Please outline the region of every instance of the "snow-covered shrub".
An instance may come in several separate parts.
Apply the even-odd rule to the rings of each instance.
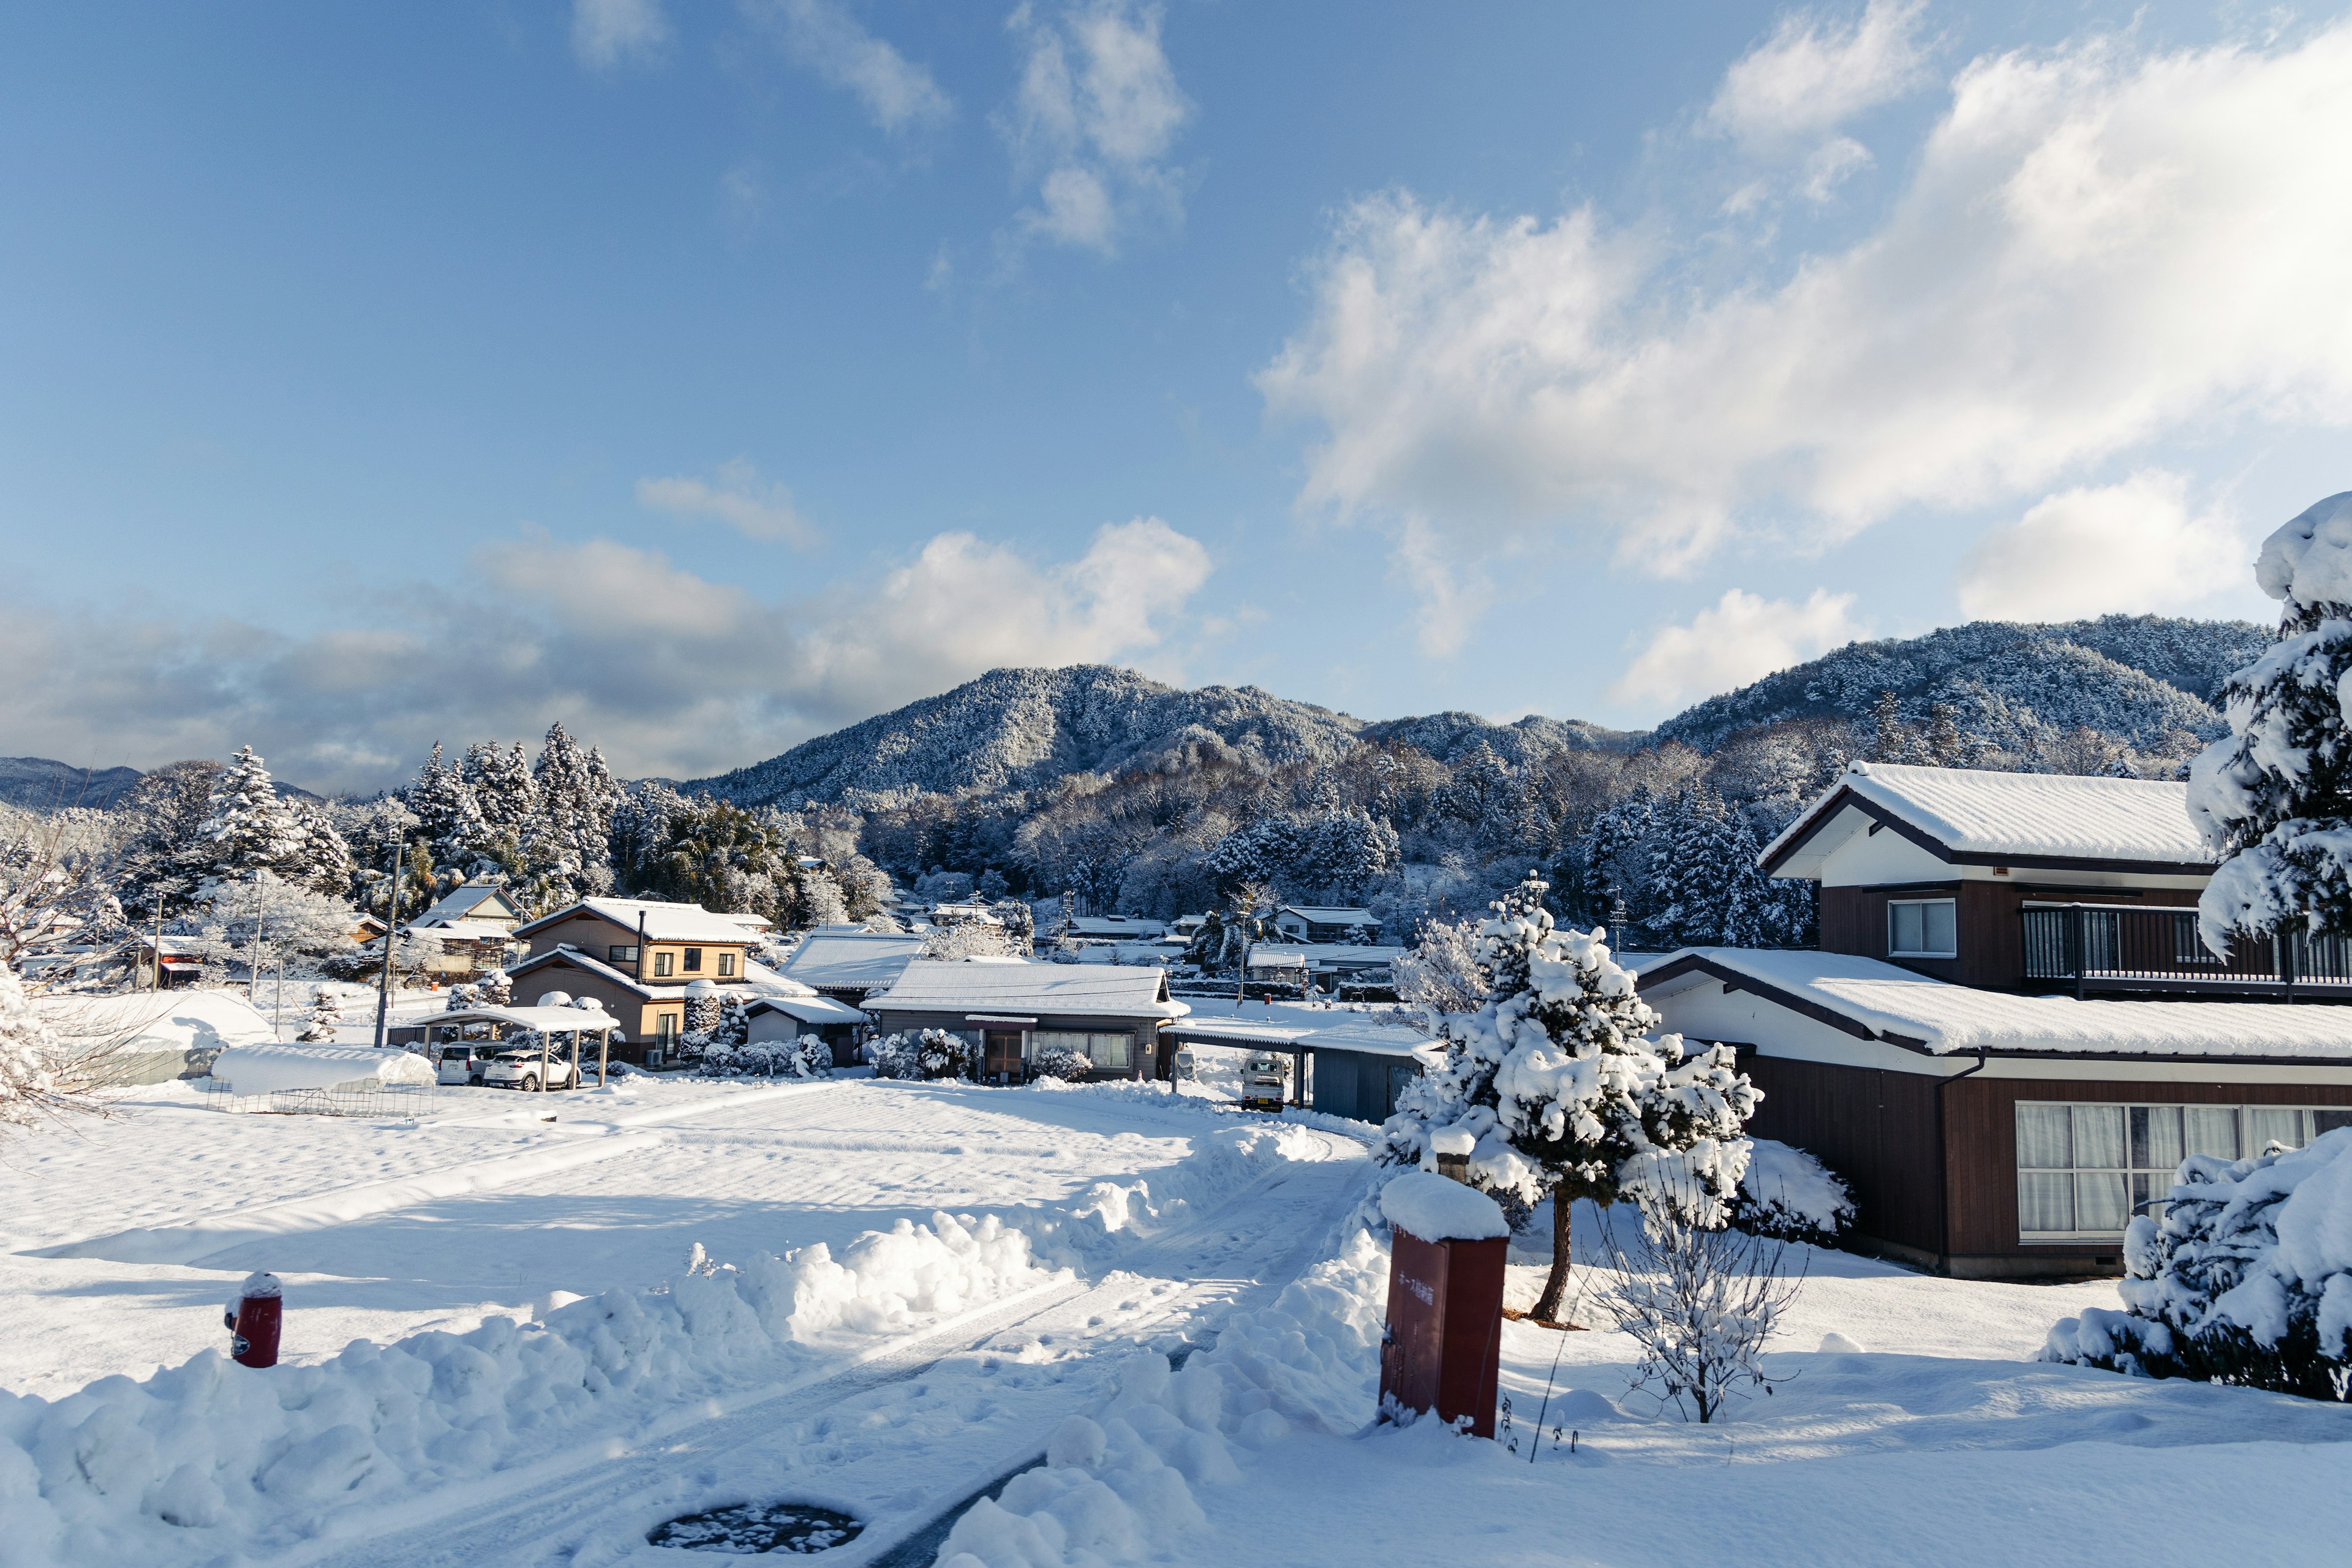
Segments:
[[[1750,1235],[1826,1247],[1839,1246],[1854,1219],[1855,1208],[1846,1184],[1811,1152],[1770,1140],[1751,1139],[1749,1161],[1729,1206],[1729,1225]]]
[[[1769,1383],[1759,1358],[1801,1283],[1783,1276],[1784,1247],[1776,1241],[1730,1229],[1696,1225],[1682,1206],[1645,1196],[1634,1243],[1621,1245],[1613,1228],[1604,1231],[1603,1250],[1612,1274],[1601,1297],[1601,1306],[1642,1350],[1634,1373],[1637,1384],[1654,1389],[1703,1424],[1711,1422],[1729,1398]]]
[[[511,977],[502,969],[494,968],[483,972],[473,984],[480,1005],[503,1007],[510,1005],[512,1002]]]
[[[311,1007],[304,1027],[298,1037],[301,1042],[333,1042],[341,1020],[341,1007],[340,994],[331,986],[320,985],[313,988]]]
[[[899,1032],[876,1040],[867,1047],[867,1053],[878,1079],[912,1079],[921,1076],[917,1059],[915,1037]]]
[[[834,1070],[832,1047],[817,1036],[803,1034],[789,1047],[789,1074],[795,1079],[809,1079],[829,1078]]]
[[[1061,1080],[1074,1080],[1090,1071],[1093,1064],[1083,1053],[1063,1047],[1048,1047],[1034,1052],[1029,1059],[1031,1069],[1035,1076]]]
[[[914,1047],[919,1077],[926,1079],[971,1079],[977,1077],[977,1048],[958,1036],[943,1030],[927,1028],[919,1037]]]
[[[2235,1161],[2192,1155],[2179,1167],[2161,1221],[2137,1215],[2125,1234],[2126,1278],[2117,1284],[2123,1310],[2093,1309],[2053,1326],[2039,1359],[2096,1366],[2137,1375],[2190,1378],[2337,1400],[2352,1395],[2352,1127],[2328,1131],[2304,1149]]]
[[[12,966],[0,963],[0,1124],[30,1125],[54,1097],[57,1088],[49,1067],[57,1050],[57,1037],[29,1001]]]

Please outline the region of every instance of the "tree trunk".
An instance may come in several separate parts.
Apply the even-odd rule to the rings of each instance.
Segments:
[[[1546,1282],[1531,1316],[1546,1321],[1560,1321],[1572,1257],[1571,1232],[1572,1197],[1566,1181],[1556,1184],[1553,1192],[1553,1258]]]

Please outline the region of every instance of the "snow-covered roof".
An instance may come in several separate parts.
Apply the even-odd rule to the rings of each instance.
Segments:
[[[1068,921],[1068,930],[1073,935],[1122,937],[1147,936],[1156,937],[1167,930],[1163,922],[1141,917],[1109,916],[1106,917],[1077,917]]]
[[[2120,862],[2171,868],[2191,874],[2211,869],[2214,857],[2189,820],[2184,783],[1857,763],[1765,847],[1759,863],[1779,876],[1816,877],[1828,855],[1849,837],[1882,821],[1939,857],[1958,864],[2034,864],[2041,861]]]
[[[767,922],[756,915],[718,913],[691,903],[595,897],[584,900],[518,928],[516,934],[526,936],[583,912],[593,914],[631,933],[637,932],[642,913],[646,941],[723,943],[750,943]]]
[[[866,1011],[971,1012],[1011,1014],[1071,1014],[1129,1017],[1173,1018],[1191,1011],[1183,1003],[1164,999],[1165,973],[1156,968],[1013,963],[985,963],[918,959],[908,963],[887,993],[867,998]]]
[[[1283,905],[1276,913],[1296,914],[1311,924],[1353,924],[1378,925],[1370,911],[1361,908]]]
[[[452,890],[415,918],[415,924],[426,925],[466,920],[480,921],[512,920],[517,913],[502,889],[493,883],[468,883]],[[481,908],[487,903],[494,906],[487,911]]]
[[[836,1001],[812,993],[803,996],[761,994],[751,999],[746,1007],[747,1014],[772,1010],[809,1025],[856,1024],[869,1021],[867,1014]]]
[[[211,1049],[234,1045],[273,1042],[278,1037],[271,1021],[257,1010],[243,994],[225,990],[193,989],[93,997],[72,994],[36,997],[33,1004],[45,1021],[75,1044],[108,1042],[123,1052],[140,1053]]]
[[[468,1023],[494,1022],[549,1033],[562,1033],[614,1027],[617,1021],[593,998],[583,998],[590,1005],[480,1005],[457,1009],[410,1014],[392,1021],[394,1026],[405,1028]]]
[[[1372,944],[1323,943],[1288,944],[1274,943],[1255,943],[1248,950],[1251,966],[1296,966],[1302,963],[1312,968],[1371,967],[1391,963],[1404,953],[1403,947]]]
[[[1942,1056],[1974,1052],[2081,1054],[2149,1057],[2318,1058],[2352,1061],[2352,1006],[2197,1001],[2091,1000],[1979,990],[1932,979],[1874,959],[1812,952],[1706,948],[1681,951],[1644,968],[1638,978],[1645,999],[1668,998],[1699,979],[1735,977],[1743,990],[1801,1012],[1825,1011],[1857,1026],[1872,1037]]]
[[[876,933],[860,930],[827,927],[807,934],[778,971],[785,978],[819,989],[827,988],[878,990],[891,985],[908,963],[920,955],[924,941],[920,935]]]
[[[656,988],[642,982],[633,975],[568,944],[524,960],[507,970],[510,978],[519,978],[548,963],[558,961],[572,964],[645,998],[681,994],[671,988]]]
[[[1379,1023],[1365,1016],[1291,1010],[1264,1017],[1193,1016],[1177,1026],[1174,1037],[1182,1041],[1249,1048],[1318,1049],[1430,1060],[1433,1053],[1443,1054],[1443,1044],[1404,1025]]]

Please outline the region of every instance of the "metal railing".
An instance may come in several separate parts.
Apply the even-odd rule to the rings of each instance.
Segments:
[[[2266,938],[2234,942],[2227,956],[2217,956],[2205,947],[2198,933],[2195,909],[2067,903],[2027,905],[2021,909],[2024,974],[2028,981],[2072,982],[2079,993],[2109,983],[2146,983],[2215,990],[2282,988],[2290,997],[2297,986],[2326,987],[2352,984],[2352,940],[2297,931],[2284,942]]]

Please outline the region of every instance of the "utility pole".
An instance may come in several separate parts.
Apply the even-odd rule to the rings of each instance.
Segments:
[[[258,978],[261,972],[264,916],[262,870],[257,868],[254,873],[256,927],[249,954],[248,1002],[257,1010]]]
[[[161,952],[161,943],[163,932],[164,895],[160,879],[157,887],[154,944],[152,950],[153,963],[151,972],[151,993],[160,992],[163,969],[163,955]]]
[[[399,881],[405,847],[404,837],[395,837],[391,848],[391,862],[385,920],[383,961],[380,973],[379,997],[373,1043],[380,1049],[387,1045],[389,996],[400,893]]]

